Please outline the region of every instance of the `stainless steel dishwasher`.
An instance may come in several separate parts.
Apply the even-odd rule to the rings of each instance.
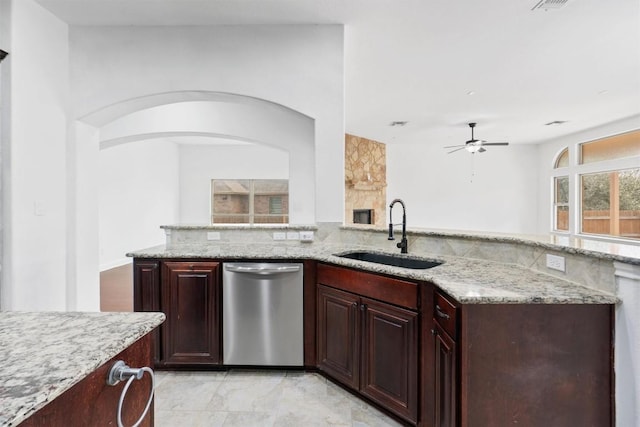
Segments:
[[[223,364],[228,365],[267,366],[303,366],[303,263],[225,263],[223,269]]]

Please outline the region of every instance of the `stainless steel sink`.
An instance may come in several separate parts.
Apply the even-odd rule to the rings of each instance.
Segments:
[[[399,267],[414,269],[427,269],[439,266],[444,262],[440,261],[408,257],[405,255],[398,255],[364,251],[357,251],[340,254],[336,254],[336,256],[362,261]]]

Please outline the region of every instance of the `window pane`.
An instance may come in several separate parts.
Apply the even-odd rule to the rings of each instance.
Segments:
[[[555,185],[554,184],[555,192],[555,212],[554,229],[561,231],[568,231],[569,227],[569,179],[566,175],[565,177],[557,177],[554,179]]]
[[[259,224],[284,224],[288,223],[288,215],[256,215],[254,218],[254,223]]]
[[[250,214],[249,203],[249,195],[235,194],[214,194],[213,199],[213,214]]]
[[[569,157],[568,148],[565,148],[560,154],[557,158],[556,161],[555,168],[557,168],[568,167],[569,163]]]
[[[255,194],[288,194],[288,180],[257,180],[254,182],[255,188]]]
[[[212,180],[213,190],[214,194],[249,194],[251,181],[249,180]]]
[[[582,233],[617,236],[634,239],[640,239],[640,169],[629,169],[581,176],[582,198]]]
[[[623,210],[640,211],[640,168],[636,169],[632,169],[621,171],[619,173],[620,197],[620,209]]]
[[[561,203],[566,204],[569,200],[569,178],[566,176],[560,177],[555,178],[555,188],[556,194],[555,199],[556,203]]]
[[[212,223],[225,224],[250,224],[250,215],[214,215],[212,218]]]
[[[582,203],[583,211],[594,211],[609,210],[610,198],[609,173],[600,173],[602,174],[582,175]]]
[[[288,180],[211,180],[212,195],[211,199],[212,207],[212,223],[228,223],[232,224],[243,223],[277,224],[288,223]]]
[[[607,160],[617,159],[635,156],[640,156],[640,129],[622,134],[582,144],[581,145],[581,156],[580,163],[583,164]]]

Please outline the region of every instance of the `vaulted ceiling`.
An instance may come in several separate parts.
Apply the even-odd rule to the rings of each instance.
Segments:
[[[345,108],[346,132],[391,144],[413,143],[447,145],[463,142],[469,137],[468,122],[478,122],[476,137],[518,143],[535,143],[576,132],[640,113],[640,1],[631,0],[272,0],[36,0],[69,25],[245,25],[268,24],[345,24]],[[389,126],[395,121],[407,121],[405,126]],[[565,121],[560,125],[545,125],[555,121]]]

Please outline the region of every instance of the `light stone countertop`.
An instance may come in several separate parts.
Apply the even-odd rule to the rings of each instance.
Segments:
[[[537,235],[533,235],[463,230],[429,229],[420,228],[408,228],[407,236],[438,237],[501,243],[514,243],[527,246],[560,251],[570,254],[584,255],[597,258],[623,262],[633,265],[640,265],[640,245],[619,241],[612,241],[595,236],[571,237],[567,235],[550,233]],[[236,224],[176,224],[160,226],[165,232],[190,230],[194,231],[318,231],[318,225],[276,225],[240,226]],[[386,234],[388,229],[373,225],[353,224],[340,226],[340,230],[348,230],[363,231]]]
[[[366,250],[383,253],[369,247],[316,243],[305,245],[285,245],[262,243],[187,243],[168,247],[163,245],[126,254],[138,258],[175,258],[194,259],[209,258],[225,260],[250,260],[254,259],[297,260],[310,259],[398,277],[432,282],[460,303],[479,304],[529,304],[533,303],[554,304],[615,304],[620,302],[615,295],[585,287],[579,284],[548,275],[515,265],[453,256],[403,255],[407,257],[433,259],[445,262],[441,265],[427,270],[416,270],[354,260],[340,257],[335,254],[358,250]]]
[[[16,426],[121,352],[163,322],[165,318],[164,313],[90,313],[68,312],[0,312],[0,427]]]

